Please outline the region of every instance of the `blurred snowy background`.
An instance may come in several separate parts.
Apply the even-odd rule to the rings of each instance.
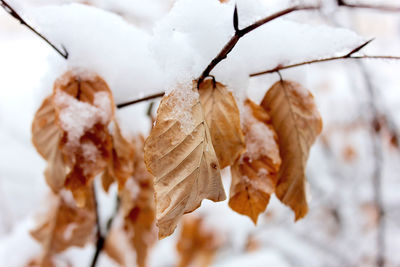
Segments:
[[[215,0],[102,0],[73,1],[63,0],[9,0],[23,17],[58,45],[64,44],[71,56],[67,62],[4,11],[0,9],[0,267],[22,267],[40,253],[41,246],[29,236],[39,210],[46,209],[46,198],[49,191],[43,176],[45,163],[31,144],[31,123],[35,111],[44,97],[51,91],[54,80],[69,68],[86,69],[100,74],[110,86],[118,103],[172,88],[178,82],[187,82],[198,75],[232,35],[233,0],[223,5]],[[309,214],[301,221],[294,223],[291,211],[273,198],[256,227],[249,218],[234,213],[225,202],[216,204],[206,200],[196,214],[203,217],[208,228],[218,233],[222,243],[212,266],[247,266],[256,267],[275,266],[377,266],[376,259],[379,253],[384,255],[385,266],[400,266],[400,149],[399,145],[400,109],[400,62],[381,60],[343,61],[301,67],[280,72],[284,78],[297,81],[314,93],[324,121],[324,133],[312,150],[307,173],[312,195]],[[361,52],[370,55],[400,55],[400,14],[396,13],[361,9],[338,8],[334,1],[324,0],[322,12],[301,12],[270,23],[245,37],[228,57],[213,72],[218,80],[227,84],[239,100],[247,96],[258,102],[267,90],[279,77],[275,74],[249,79],[247,74],[277,66],[326,56],[343,55],[367,39],[377,38]],[[295,2],[276,0],[237,1],[241,27]],[[126,134],[147,133],[150,125],[145,115],[147,103],[119,110],[118,117]],[[178,228],[174,235],[157,243],[151,252],[149,265],[156,267],[176,265],[176,239],[179,234]],[[81,249],[70,249],[59,257],[74,266],[88,266],[94,250],[93,244]],[[115,188],[101,197],[103,224],[113,211]],[[358,3],[399,6],[398,0],[353,0]],[[102,254],[98,266],[114,266],[111,260]],[[223,170],[225,187],[229,191],[229,171]],[[385,213],[380,217],[380,207]]]

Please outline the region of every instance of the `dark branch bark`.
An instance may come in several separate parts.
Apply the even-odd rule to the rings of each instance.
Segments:
[[[382,180],[383,158],[383,143],[380,135],[381,127],[378,127],[380,114],[379,113],[376,102],[376,98],[373,85],[372,84],[370,76],[363,64],[359,64],[366,86],[371,114],[370,130],[372,150],[374,161],[374,166],[372,176],[372,184],[374,195],[374,205],[378,212],[377,225],[376,245],[377,253],[375,263],[376,267],[385,267],[385,253],[386,249],[385,240],[386,229],[384,205],[382,195]]]
[[[275,19],[295,11],[308,10],[315,10],[321,8],[318,6],[295,6],[280,11],[269,16],[259,20],[252,24],[242,29],[239,29],[238,26],[239,21],[236,7],[235,7],[233,19],[233,23],[235,31],[234,35],[222,49],[219,53],[210,63],[202,73],[198,79],[198,84],[200,84],[205,78],[209,76],[210,72],[214,69],[216,65],[226,58],[227,56],[232,50],[243,36],[263,25]]]
[[[106,233],[102,234],[101,231],[101,224],[99,216],[99,209],[97,200],[97,196],[95,186],[93,185],[94,202],[95,206],[96,216],[96,225],[97,229],[96,234],[96,248],[92,260],[90,264],[90,267],[94,267],[97,265],[98,259],[104,247],[106,240],[108,234],[111,228],[112,224],[113,221],[117,214],[119,208],[120,202],[118,196],[117,197],[117,204],[114,213],[108,220],[106,226]]]
[[[347,59],[381,59],[400,60],[400,56],[354,56],[352,55],[358,52],[372,41],[372,39],[355,48],[351,51],[345,55],[341,56],[306,61],[299,63],[283,66],[280,65],[272,69],[255,73],[250,74],[250,77],[253,77],[261,75],[273,73],[278,72],[282,70],[293,68],[305,65],[324,62],[331,61]],[[117,105],[117,108],[122,108],[134,104],[154,99],[164,96],[164,91],[159,93],[155,94],[138,99],[123,103]],[[207,74],[203,79],[208,76]],[[200,77],[199,80],[200,83]]]
[[[317,59],[298,63],[284,66],[280,65],[272,69],[267,70],[250,74],[250,77],[253,77],[272,73],[279,72],[279,71],[306,65],[331,61],[347,59],[381,59],[400,60],[400,56],[370,56],[366,55],[362,56],[354,56],[354,54],[358,52],[372,41],[374,39],[372,39],[355,48],[351,51],[343,56],[339,56],[321,59]]]
[[[158,98],[163,97],[165,93],[163,92],[162,92],[155,94],[151,95],[138,99],[122,103],[118,104],[117,107],[117,108],[121,108],[138,103],[154,99]]]
[[[3,9],[14,18],[20,22],[21,24],[25,26],[34,33],[42,39],[48,44],[60,55],[65,59],[68,59],[69,54],[65,47],[61,45],[63,52],[52,43],[43,35],[40,33],[26,22],[7,2],[3,0],[0,0],[0,4]]]
[[[350,8],[370,9],[373,10],[389,12],[400,12],[400,7],[394,7],[377,5],[363,4],[362,3],[358,4],[354,4],[348,3],[343,0],[337,0],[337,2],[338,6]]]

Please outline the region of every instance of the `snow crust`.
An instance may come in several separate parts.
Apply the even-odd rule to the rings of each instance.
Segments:
[[[68,138],[67,145],[74,147],[78,146],[80,139],[86,131],[92,128],[97,123],[101,123],[105,126],[111,119],[112,111],[111,101],[108,92],[97,92],[94,96],[94,105],[79,101],[66,93],[61,91],[57,91],[54,98],[54,104],[60,108],[59,118],[62,129],[67,132]],[[88,153],[93,150],[88,145]]]

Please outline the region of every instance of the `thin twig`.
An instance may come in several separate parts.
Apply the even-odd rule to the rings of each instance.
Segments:
[[[337,2],[338,6],[350,8],[370,9],[373,10],[389,12],[400,12],[400,7],[394,7],[377,5],[363,4],[362,3],[358,4],[352,4],[348,3],[343,0],[337,0]]]
[[[165,92],[161,92],[156,94],[150,95],[145,97],[130,101],[122,103],[117,105],[117,108],[121,108],[134,104],[141,102],[142,102],[154,99],[159,98],[164,96]]]
[[[101,232],[101,226],[99,214],[99,208],[97,198],[96,190],[94,184],[93,185],[93,193],[94,205],[96,217],[96,229],[97,227],[96,234],[96,249],[92,259],[90,267],[91,266],[92,267],[96,266],[98,258],[104,246],[105,240]]]
[[[96,191],[94,186],[93,185],[94,203],[96,214],[96,225],[97,229],[96,236],[96,248],[92,260],[90,264],[91,267],[95,267],[97,265],[98,259],[104,247],[107,237],[112,225],[113,221],[118,213],[120,202],[117,194],[117,198],[116,207],[114,212],[112,216],[108,219],[106,226],[106,233],[102,234],[101,231],[101,225],[99,215],[99,210]]]
[[[263,25],[275,19],[295,11],[308,10],[316,10],[320,8],[319,6],[296,6],[285,9],[259,20],[248,26],[242,29],[238,28],[239,21],[237,11],[237,7],[235,6],[234,14],[233,19],[233,25],[235,30],[235,34],[233,36],[214,59],[213,59],[202,73],[198,79],[198,84],[200,84],[210,73],[218,63],[225,59],[232,50],[243,36]]]
[[[48,44],[60,55],[65,59],[68,59],[69,54],[65,47],[61,45],[63,52],[59,49],[44,36],[26,22],[6,1],[2,0],[0,0],[0,4],[3,9],[9,14],[21,23],[21,24],[25,26],[34,33],[42,39]]]
[[[382,179],[383,157],[383,146],[380,134],[381,127],[376,127],[379,120],[379,112],[374,98],[376,98],[370,76],[365,68],[363,64],[359,64],[363,76],[365,81],[369,100],[369,105],[371,110],[372,116],[370,124],[370,129],[372,145],[372,155],[374,159],[374,166],[372,176],[372,183],[374,195],[374,204],[378,212],[377,225],[376,247],[377,251],[376,260],[376,267],[385,267],[385,253],[386,249],[385,242],[385,236],[386,230],[384,206],[382,195]]]
[[[373,40],[370,40],[357,47],[348,53],[342,56],[338,56],[334,57],[319,59],[312,60],[284,66],[280,65],[272,69],[267,70],[250,74],[250,77],[253,77],[272,73],[277,72],[288,69],[310,64],[319,63],[338,60],[349,59],[381,59],[400,60],[400,56],[371,56],[367,55],[361,56],[354,56],[355,53],[358,52]]]

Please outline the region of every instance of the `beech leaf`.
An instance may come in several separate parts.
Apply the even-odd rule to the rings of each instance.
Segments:
[[[73,246],[83,247],[93,238],[96,222],[95,208],[92,187],[86,191],[86,204],[85,208],[78,208],[71,197],[66,197],[69,192],[61,191],[58,196],[53,196],[55,199],[52,207],[47,215],[41,218],[42,220],[36,229],[31,231],[31,235],[43,245],[43,252],[41,258],[40,257],[41,266],[53,266],[52,262],[55,255],[64,251]]]
[[[181,232],[177,244],[177,250],[179,255],[179,259],[177,267],[185,267],[189,266],[204,267],[210,266],[213,260],[217,250],[222,243],[217,233],[204,227],[204,223],[201,218],[190,216],[192,217],[185,217],[183,221],[182,231]]]
[[[277,175],[281,162],[278,143],[276,134],[271,124],[271,120],[268,114],[260,106],[249,100],[245,100],[243,128],[245,135],[247,150],[235,163],[231,168],[232,178],[230,193],[229,206],[236,212],[249,216],[256,225],[259,213],[264,212],[269,202],[270,196],[274,191],[277,180]]]
[[[225,86],[213,80],[209,79],[201,83],[199,87],[200,100],[204,111],[207,124],[210,130],[212,141],[221,169],[233,164],[236,159],[244,152],[245,146],[244,136],[241,128],[240,119],[240,114],[235,99]]]
[[[32,142],[39,153],[48,163],[45,172],[46,181],[55,194],[64,186],[67,171],[64,163],[63,156],[59,147],[60,139],[61,141],[62,131],[59,127],[56,122],[55,110],[52,101],[52,97],[47,97],[42,104],[36,113],[32,125]]]
[[[272,119],[272,123],[277,133],[278,137],[282,164],[278,176],[278,181],[276,191],[276,195],[284,204],[289,206],[295,212],[295,220],[300,219],[306,215],[308,211],[308,206],[306,197],[306,181],[305,172],[310,148],[322,130],[322,120],[315,104],[312,94],[298,83],[290,81],[279,81],[270,88],[262,101],[261,105],[270,115]]]
[[[163,97],[157,112],[156,122],[145,144],[144,157],[147,168],[155,177],[154,182],[156,205],[156,217],[159,230],[159,238],[163,238],[173,233],[178,221],[183,214],[191,212],[199,207],[203,199],[209,199],[213,201],[221,201],[226,198],[222,183],[218,161],[212,143],[209,131],[200,102],[194,89],[182,97],[180,90],[176,90]],[[188,109],[179,109],[183,105]],[[183,120],[180,116],[184,116]]]
[[[147,258],[150,247],[155,243],[157,236],[155,229],[155,207],[154,198],[153,177],[147,170],[143,159],[144,139],[142,136],[137,136],[134,140],[135,153],[134,166],[135,170],[132,177],[127,181],[124,189],[121,194],[121,206],[124,218],[124,222],[123,225],[128,237],[136,252],[136,258],[137,266],[142,267],[147,266]],[[139,188],[139,193],[133,194],[130,182],[136,183]]]
[[[124,187],[126,181],[132,176],[134,169],[134,145],[130,142],[122,135],[121,130],[117,122],[114,119],[114,124],[112,136],[112,158],[109,162],[107,168],[103,174],[102,179],[103,188],[107,191],[109,187],[114,181],[118,181],[119,191]]]
[[[67,73],[55,82],[52,97],[56,115],[56,119],[62,130],[62,135],[59,147],[62,153],[64,161],[69,170],[66,177],[65,183],[65,187],[71,191],[76,201],[78,206],[84,206],[85,194],[86,188],[91,186],[94,177],[103,171],[107,167],[112,155],[112,141],[111,136],[108,130],[108,125],[112,121],[114,113],[114,104],[111,92],[104,80],[97,76],[89,77],[82,77]]]

